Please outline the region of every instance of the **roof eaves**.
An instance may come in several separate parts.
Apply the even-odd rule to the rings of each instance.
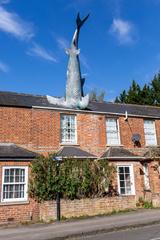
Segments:
[[[117,156],[115,157],[103,157],[98,159],[102,159],[115,160],[136,160],[136,159],[138,160],[143,159],[147,159],[145,157],[139,156],[134,156],[126,157],[128,156],[124,157],[126,156],[122,157]]]
[[[100,114],[121,116],[125,116],[125,112],[123,113],[108,112],[102,111],[82,110],[70,108],[54,107],[38,106],[33,106],[31,107],[37,109],[52,110],[68,111],[73,112],[82,112],[86,113],[90,114],[88,113]],[[160,116],[146,115],[130,114],[128,112],[128,117],[140,117],[147,118],[160,119]]]

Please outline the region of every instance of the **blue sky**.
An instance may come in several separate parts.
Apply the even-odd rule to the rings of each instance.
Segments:
[[[106,94],[106,100],[111,101],[124,89],[128,88],[133,78],[142,86],[150,81],[155,73],[160,70],[160,0],[44,0],[0,0],[0,91],[12,91],[45,95],[63,96],[65,92],[65,87],[67,63],[68,58],[64,50],[69,46],[75,27],[75,21],[78,10],[82,17],[89,13],[91,15],[81,30],[79,46],[81,50],[80,56],[82,73],[86,77],[85,91],[86,93],[94,89],[98,91],[105,90]]]

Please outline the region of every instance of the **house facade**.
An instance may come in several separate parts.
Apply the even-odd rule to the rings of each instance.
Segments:
[[[86,110],[84,110],[62,107],[49,103],[45,96],[37,96],[7,92],[0,92],[0,222],[3,223],[15,221],[25,221],[38,219],[38,204],[32,199],[28,197],[29,164],[39,155],[45,155],[56,152],[63,157],[69,157],[85,159],[90,158],[97,159],[102,158],[107,160],[115,165],[117,169],[116,178],[114,186],[120,196],[135,196],[135,202],[141,197],[150,200],[156,196],[159,198],[160,188],[160,174],[159,155],[160,133],[160,108],[156,107],[135,105],[119,104],[103,102],[90,102]]]

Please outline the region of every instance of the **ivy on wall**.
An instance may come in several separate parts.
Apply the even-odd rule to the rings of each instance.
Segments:
[[[33,161],[31,165],[31,174],[29,188],[29,193],[31,197],[33,197],[39,201],[56,199],[57,192],[61,192],[61,197],[65,199],[79,199],[84,198],[103,197],[108,194],[109,185],[113,179],[115,168],[107,163],[109,162],[105,160],[93,160],[85,159],[87,160],[71,159],[65,159],[58,167],[56,161],[53,160],[53,156],[49,156],[47,157],[41,157]]]

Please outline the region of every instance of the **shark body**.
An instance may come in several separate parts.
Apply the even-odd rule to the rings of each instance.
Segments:
[[[49,96],[47,96],[49,102],[53,104],[63,105],[64,106],[76,108],[84,109],[88,106],[89,102],[89,95],[83,96],[83,89],[84,81],[85,79],[81,77],[80,63],[79,58],[80,50],[78,47],[78,43],[80,30],[85,21],[88,19],[89,15],[87,15],[82,21],[80,18],[79,13],[76,20],[77,26],[77,27],[74,33],[71,44],[70,48],[66,50],[66,54],[67,53],[69,57],[67,71],[66,95],[65,98],[56,98]]]

